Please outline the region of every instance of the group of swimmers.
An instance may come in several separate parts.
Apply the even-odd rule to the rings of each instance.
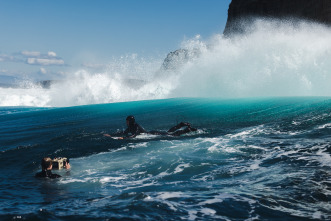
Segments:
[[[131,115],[126,118],[126,122],[127,128],[124,132],[116,133],[115,135],[105,134],[103,136],[110,137],[116,136],[118,140],[119,139],[122,139],[133,138],[140,134],[145,133],[155,135],[161,135],[178,136],[191,132],[197,131],[197,129],[192,127],[191,127],[190,123],[184,122],[182,122],[171,128],[167,131],[147,131],[141,126],[137,123],[136,122],[134,116]],[[53,163],[52,159],[48,157],[44,157],[46,158],[43,158],[41,163],[42,169],[42,171],[38,173],[34,176],[42,178],[47,177],[52,179],[61,177],[60,175],[52,173]],[[69,162],[65,162],[64,168],[66,169],[70,169],[70,165]]]

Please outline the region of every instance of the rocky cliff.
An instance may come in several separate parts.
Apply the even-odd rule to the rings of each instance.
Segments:
[[[165,58],[161,67],[161,70],[174,70],[191,60],[198,57],[200,53],[199,49],[187,50],[189,49],[179,49],[175,51],[169,53],[166,58]]]
[[[257,17],[267,18],[288,19],[302,19],[326,24],[331,26],[331,0],[232,0],[229,7],[228,12],[228,18],[226,26],[224,31],[224,35],[230,35],[234,33],[239,33],[244,32],[244,28],[249,25]]]

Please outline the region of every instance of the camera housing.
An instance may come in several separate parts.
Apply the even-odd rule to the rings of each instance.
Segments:
[[[59,169],[57,170],[65,168],[66,164],[67,161],[69,164],[69,159],[68,159],[64,157],[56,157],[58,158],[54,158],[52,161],[52,169]]]

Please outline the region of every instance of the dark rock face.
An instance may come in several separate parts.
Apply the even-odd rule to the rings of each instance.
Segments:
[[[331,0],[232,0],[229,7],[228,12],[228,18],[226,26],[224,31],[224,35],[229,35],[244,32],[244,28],[248,26],[256,17],[265,18],[288,19],[296,19],[312,21],[322,23],[327,25],[331,25]]]
[[[177,50],[169,53],[165,59],[162,65],[161,69],[164,70],[174,70],[178,68],[189,61],[190,60],[199,56],[200,52],[199,49],[187,50],[189,49],[179,49]]]
[[[54,82],[50,80],[43,80],[45,81],[41,81],[36,84],[40,85],[42,88],[49,89],[50,88],[52,83]]]

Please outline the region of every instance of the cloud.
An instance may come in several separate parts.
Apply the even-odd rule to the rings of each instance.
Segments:
[[[51,51],[49,51],[48,54],[49,57],[56,57],[57,56],[55,52]]]
[[[0,62],[21,62],[24,60],[22,59],[14,56],[3,54],[1,55],[0,56]]]
[[[53,51],[48,51],[47,54],[44,54],[38,51],[20,51],[22,52],[18,55],[25,57],[25,63],[31,65],[36,65],[47,66],[51,65],[60,66],[64,66],[65,64],[65,63],[62,58],[57,57],[57,54]]]
[[[38,57],[42,54],[40,52],[34,51],[23,51],[20,53],[24,56],[29,57]]]
[[[31,65],[36,65],[47,66],[51,65],[58,66],[64,66],[65,64],[64,60],[59,57],[57,57],[57,54],[53,51],[48,51],[47,54],[44,54],[40,52],[36,51],[21,51],[21,53],[17,56],[21,56],[25,57],[25,63]]]
[[[53,58],[51,59],[56,58],[57,58],[57,54],[53,51],[48,51],[47,54],[44,54],[40,52],[36,51],[21,51],[23,52],[19,53],[25,57],[30,58],[42,58],[46,59],[49,58],[47,59]]]
[[[94,69],[103,69],[107,67],[107,65],[103,64],[86,63],[84,63],[80,66],[87,68]]]
[[[67,66],[64,61],[64,60],[59,57],[58,58],[56,53],[52,51],[47,52],[47,54],[42,54],[41,52],[35,51],[21,51],[20,53],[16,53],[12,55],[2,54],[0,54],[0,62],[16,62],[25,63],[31,65],[36,65],[47,66],[51,65],[56,66]]]
[[[58,65],[60,66],[65,65],[64,61],[61,59],[55,58],[51,59],[47,58],[27,58],[27,59],[26,63],[32,65],[42,65],[46,66],[51,65]]]

